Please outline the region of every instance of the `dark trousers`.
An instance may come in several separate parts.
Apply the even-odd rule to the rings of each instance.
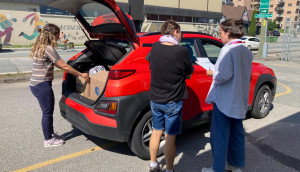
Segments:
[[[48,140],[52,138],[52,134],[54,134],[53,125],[53,120],[54,102],[55,104],[54,98],[54,94],[52,88],[52,82],[50,81],[46,82],[43,82],[34,86],[30,86],[30,89],[33,94],[37,99],[39,103],[40,107],[42,111],[42,127],[45,140]]]
[[[211,123],[210,140],[214,161],[213,169],[217,172],[224,172],[225,170],[226,160],[229,165],[236,167],[240,167],[241,168],[245,166],[245,137],[242,119],[231,118],[227,116],[219,110],[215,103],[213,106],[213,110]]]

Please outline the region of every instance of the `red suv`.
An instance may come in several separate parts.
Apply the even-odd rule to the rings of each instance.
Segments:
[[[48,4],[48,6],[62,9],[70,12],[75,15],[89,36],[85,44],[87,48],[69,60],[68,63],[81,72],[87,72],[92,68],[100,65],[105,68],[106,72],[100,73],[97,77],[102,79],[102,85],[100,89],[95,89],[90,86],[90,91],[96,91],[96,98],[90,98],[79,93],[76,87],[76,79],[72,74],[64,73],[62,96],[60,103],[60,109],[62,116],[74,126],[85,133],[102,138],[122,142],[127,142],[131,150],[138,156],[143,159],[149,159],[149,141],[152,130],[152,119],[149,96],[150,78],[149,62],[144,59],[150,51],[153,43],[159,40],[160,33],[137,34],[134,25],[132,18],[121,10],[113,0],[89,1],[85,0],[80,3],[70,3],[66,0],[61,1]],[[183,109],[183,128],[189,128],[210,121],[210,117],[212,105],[204,102],[211,84],[212,78],[206,75],[206,70],[198,61],[208,61],[214,65],[218,57],[220,50],[223,45],[220,40],[209,35],[196,32],[182,32],[183,34],[181,45],[188,47],[191,53],[191,57],[185,57],[193,60],[194,72],[190,80],[186,80],[189,98],[184,100]],[[276,90],[276,78],[273,70],[259,63],[253,63],[252,67],[252,71],[249,101],[249,113],[251,117],[258,118],[263,118],[269,113],[271,102],[273,101]],[[164,138],[162,137],[159,152],[161,156],[164,143]],[[174,64],[170,61],[170,65]]]

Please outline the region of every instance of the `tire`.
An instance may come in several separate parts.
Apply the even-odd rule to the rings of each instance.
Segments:
[[[251,117],[259,119],[266,117],[269,114],[270,110],[272,97],[270,89],[267,85],[263,85],[258,91],[256,95],[252,111],[250,115]]]
[[[132,152],[142,159],[145,160],[149,160],[150,158],[149,146],[151,134],[152,132],[152,115],[151,111],[148,111],[142,118],[134,130],[131,140],[131,141],[128,142],[128,144]],[[163,150],[165,143],[165,138],[163,133],[160,144],[157,156],[159,157],[160,156],[163,154]]]
[[[251,50],[251,46],[249,45],[246,47],[250,50]]]
[[[75,43],[71,42],[67,44],[67,50],[68,52],[73,51],[74,51],[74,44]]]
[[[58,52],[62,51],[63,48],[61,43],[58,43],[56,49],[56,51],[60,51]]]

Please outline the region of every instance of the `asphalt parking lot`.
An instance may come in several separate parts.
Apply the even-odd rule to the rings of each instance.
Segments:
[[[41,114],[36,100],[32,95],[28,87],[28,82],[4,83],[0,83],[0,108],[1,112],[0,133],[1,141],[0,154],[1,156],[0,161],[1,171],[92,171],[133,172],[148,171],[148,161],[141,160],[131,152],[126,143],[118,143],[86,135],[74,128],[60,116],[58,105],[61,89],[61,77],[57,77],[53,83],[53,87],[56,97],[56,103],[54,115],[54,125],[57,132],[67,137],[67,141],[65,145],[59,147],[49,148],[44,148],[40,122]],[[267,61],[263,59],[254,59],[274,69],[278,82],[276,97],[273,103],[273,108],[269,115],[263,119],[248,119],[244,120],[244,126],[247,133],[246,140],[246,166],[244,171],[249,172],[292,172],[300,171],[300,151],[299,147],[300,143],[300,109],[299,105],[300,99],[300,63],[273,61]],[[186,131],[177,138],[177,153],[175,161],[175,166],[176,172],[193,172],[200,171],[202,167],[209,167],[212,162],[212,156],[210,151],[209,138],[209,123]],[[162,157],[157,159],[164,164],[164,158]]]

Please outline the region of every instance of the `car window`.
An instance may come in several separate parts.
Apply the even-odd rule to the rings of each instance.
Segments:
[[[190,55],[190,57],[192,61],[193,62],[197,61],[197,57],[200,56],[199,53],[199,51],[197,47],[197,43],[195,39],[182,39],[179,45],[186,47],[187,47],[190,52],[191,57]]]
[[[211,62],[211,63],[215,64],[220,53],[220,51],[222,47],[222,43],[221,43],[217,41],[206,39],[201,39],[202,46],[205,52],[204,53],[203,52],[201,57],[206,58],[208,58]]]
[[[255,42],[259,42],[259,39],[255,38],[254,39]]]
[[[254,41],[254,38],[250,38],[247,40],[251,41]]]
[[[242,37],[241,40],[246,40],[247,38]]]

